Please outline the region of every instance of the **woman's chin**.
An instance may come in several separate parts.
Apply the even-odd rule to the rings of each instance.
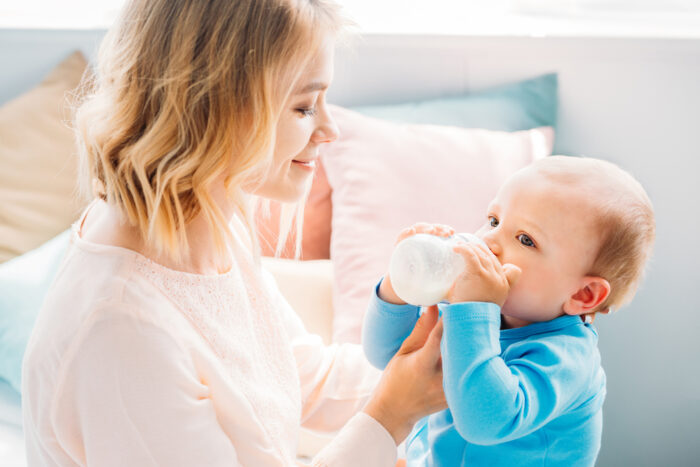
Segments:
[[[306,183],[290,183],[286,185],[279,184],[272,186],[268,185],[249,190],[246,190],[247,192],[263,198],[278,202],[287,203],[294,203],[299,201],[304,197]]]
[[[264,197],[271,199],[271,200],[284,203],[295,203],[299,201],[303,198],[304,194],[304,187],[290,187],[287,189],[280,189],[270,193]]]

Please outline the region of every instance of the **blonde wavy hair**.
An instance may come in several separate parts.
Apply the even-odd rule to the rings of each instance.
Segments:
[[[217,250],[224,256],[232,236],[230,225],[208,191],[213,181],[223,175],[227,194],[243,220],[257,260],[260,254],[254,218],[259,199],[244,192],[242,186],[261,181],[272,160],[276,125],[283,106],[302,71],[320,45],[329,35],[336,37],[345,24],[335,3],[325,0],[131,0],[123,9],[119,18],[101,43],[94,73],[84,78],[75,121],[81,164],[81,193],[91,199],[96,194],[116,207],[129,223],[137,228],[149,246],[179,262],[189,259],[184,226],[200,213],[210,225]],[[284,207],[279,245],[284,244],[295,212],[297,220],[297,251],[301,242],[301,225],[304,201]]]

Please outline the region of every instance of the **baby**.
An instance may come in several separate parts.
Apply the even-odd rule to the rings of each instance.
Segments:
[[[632,299],[653,245],[655,229],[652,206],[643,188],[633,177],[608,161],[553,155],[518,171],[506,181],[489,207],[484,225],[476,233],[488,247],[474,243],[457,245],[453,249],[464,257],[467,266],[450,290],[447,303],[438,304],[441,319],[432,332],[442,332],[441,351],[444,388],[448,409],[420,420],[406,440],[407,466],[593,466],[600,448],[605,379],[597,346],[598,333],[591,324],[596,313],[606,313]],[[367,357],[377,367],[384,368],[418,320],[420,308],[401,301],[393,290],[387,273],[376,288],[364,322],[363,344]],[[401,233],[399,240],[419,232],[447,236],[455,232],[450,227],[419,224]],[[436,321],[438,311],[432,306],[422,319]]]

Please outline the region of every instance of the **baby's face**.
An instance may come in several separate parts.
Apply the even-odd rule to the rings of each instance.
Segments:
[[[568,298],[579,290],[583,278],[589,273],[600,241],[595,228],[596,213],[595,204],[564,184],[557,183],[546,178],[533,169],[526,169],[518,173],[504,184],[489,207],[486,222],[477,233],[486,243],[502,264],[511,263],[521,268],[523,274],[510,291],[501,311],[509,327],[518,327],[534,322],[551,320],[566,313],[565,304]]]

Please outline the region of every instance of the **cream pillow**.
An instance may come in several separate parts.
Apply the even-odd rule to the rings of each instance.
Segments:
[[[333,316],[332,297],[333,268],[330,260],[324,260],[302,261],[270,257],[262,257],[262,267],[271,273],[275,280],[280,291],[303,322],[307,331],[319,335],[326,344],[330,344]]]
[[[38,86],[0,107],[0,203],[0,263],[37,247],[66,229],[77,216],[83,205],[75,194],[77,175],[77,159],[73,133],[69,127],[70,113],[67,105],[69,93],[77,87],[87,64],[81,52],[74,52],[56,67]]]

